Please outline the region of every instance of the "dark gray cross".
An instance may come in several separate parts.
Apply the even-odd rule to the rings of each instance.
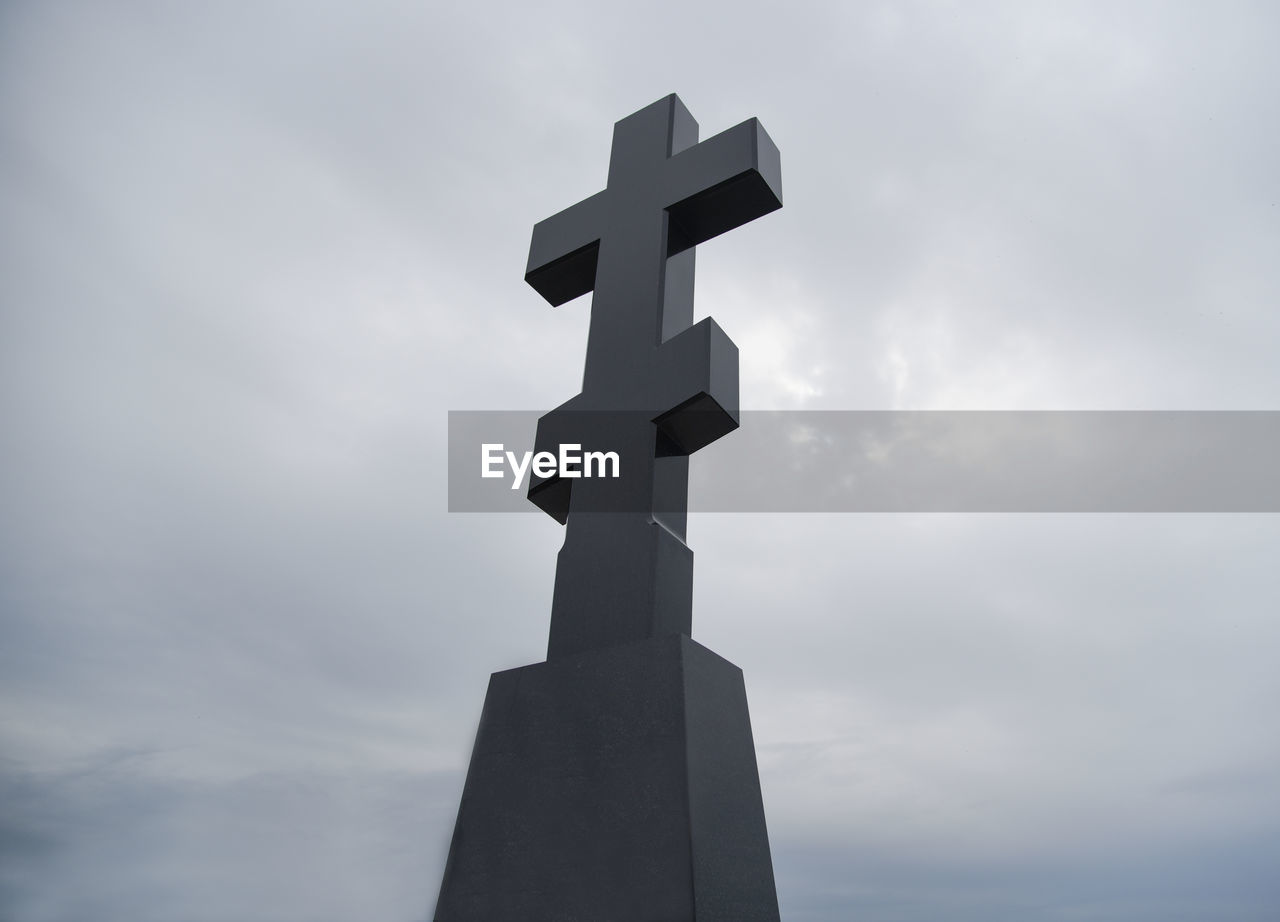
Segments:
[[[670,633],[691,633],[692,553],[685,544],[689,454],[738,427],[738,362],[736,346],[710,317],[693,326],[694,246],[782,206],[779,151],[755,118],[699,143],[697,123],[674,93],[615,123],[607,186],[603,191],[535,225],[525,279],[555,307],[594,289],[582,393],[539,419],[536,449],[556,452],[559,444],[577,443],[585,450],[619,452],[622,476],[616,479],[532,478],[528,498],[567,527],[555,581],[548,658]]]

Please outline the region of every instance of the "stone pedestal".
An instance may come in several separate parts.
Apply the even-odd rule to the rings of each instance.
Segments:
[[[742,670],[683,635],[670,635],[569,656],[492,675],[434,917],[439,922],[774,922],[779,916]]]

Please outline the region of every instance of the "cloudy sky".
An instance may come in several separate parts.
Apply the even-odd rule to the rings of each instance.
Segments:
[[[580,389],[588,299],[553,310],[521,281],[532,224],[603,187],[613,121],[676,91],[709,135],[758,115],[782,152],[785,209],[699,248],[698,314],[714,316],[741,348],[743,407],[778,410],[1275,410],[1280,389],[1280,69],[1277,7],[1263,3],[1093,3],[605,4],[265,3],[65,2],[0,6],[0,918],[17,922],[420,922],[430,917],[488,673],[543,658],[560,526],[542,515],[446,512],[447,410],[548,410]],[[1268,514],[740,514],[695,514],[695,638],[745,669],[783,917],[794,922],[975,920],[1269,922],[1280,916],[1280,568],[1280,520]],[[693,460],[702,473],[734,461],[732,435]]]

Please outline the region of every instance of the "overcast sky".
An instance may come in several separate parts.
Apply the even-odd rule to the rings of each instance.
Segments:
[[[782,152],[785,209],[699,247],[697,302],[740,346],[743,406],[751,409],[1122,410],[1280,409],[1280,64],[1275,4],[1041,3],[610,4],[118,3],[96,1],[0,5],[0,918],[17,922],[421,922],[430,916],[489,672],[543,659],[560,526],[543,515],[446,513],[446,411],[550,409],[580,389],[589,300],[552,310],[522,279],[532,224],[603,187],[614,120],[677,91],[708,136],[757,115]],[[694,638],[745,669],[783,918],[795,922],[1273,921],[1280,916],[1280,523],[1275,515],[844,514],[695,514],[688,539],[697,555]],[[734,463],[732,435],[693,459],[700,471]]]

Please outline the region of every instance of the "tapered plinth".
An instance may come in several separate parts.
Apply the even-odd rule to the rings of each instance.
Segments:
[[[434,917],[439,922],[774,922],[779,916],[742,670],[681,634],[573,655],[492,675]]]

